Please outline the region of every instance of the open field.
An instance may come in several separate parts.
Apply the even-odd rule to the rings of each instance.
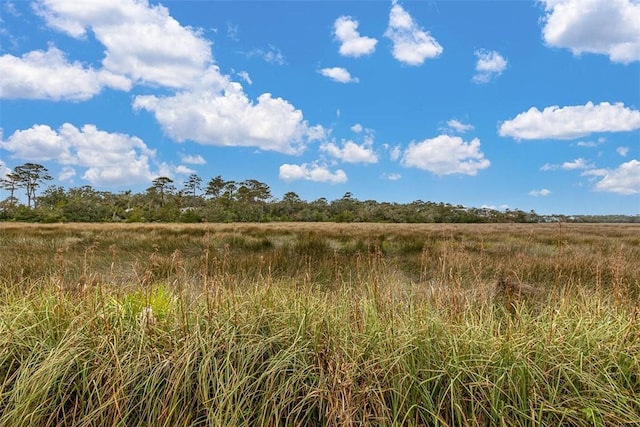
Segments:
[[[640,225],[536,224],[347,224],[307,223],[162,225],[140,224],[59,224],[45,225],[0,223],[0,426],[287,425],[461,425],[542,425],[609,426],[640,425]]]

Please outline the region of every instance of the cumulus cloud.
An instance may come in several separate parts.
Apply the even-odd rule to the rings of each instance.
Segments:
[[[364,129],[362,125],[358,123],[357,123],[350,127],[350,129],[355,133],[361,133],[363,130]]]
[[[165,132],[171,137],[179,142],[190,140],[206,145],[256,147],[260,149],[291,154],[302,153],[309,141],[317,140],[324,137],[324,130],[319,126],[310,126],[303,118],[302,112],[282,98],[276,98],[268,93],[260,95],[255,103],[249,99],[239,83],[228,82],[221,92],[204,87],[181,92],[173,96],[161,96],[149,95],[136,97],[133,104],[135,109],[143,109],[153,113]]]
[[[378,41],[376,39],[360,35],[357,29],[359,25],[358,21],[348,16],[341,16],[334,22],[334,33],[336,40],[341,43],[339,50],[340,55],[344,56],[357,57],[370,54],[374,52]]]
[[[628,162],[622,164],[617,168],[612,170],[608,169],[595,169],[586,171],[581,175],[600,177],[602,178],[595,184],[594,189],[598,191],[610,192],[625,195],[640,194],[640,161],[634,159]]]
[[[417,143],[412,142],[404,152],[401,162],[404,166],[422,169],[438,175],[460,174],[475,175],[481,170],[489,167],[490,163],[480,149],[480,140],[476,138],[467,143],[457,136],[441,135]]]
[[[544,26],[542,32],[545,42],[550,46],[570,49],[573,54],[591,53],[608,55],[612,62],[627,63],[640,60],[640,3],[636,0],[542,0],[545,6]]]
[[[352,77],[348,70],[342,67],[331,67],[329,68],[324,68],[317,71],[324,76],[329,78],[334,81],[341,83],[356,83],[360,80],[356,77]]]
[[[438,57],[443,51],[442,47],[430,33],[425,31],[418,25],[410,14],[395,0],[393,0],[392,7],[390,13],[388,27],[383,35],[393,42],[392,55],[399,61],[406,64],[415,66],[423,64],[426,59]]]
[[[476,74],[474,75],[472,80],[476,83],[487,83],[497,76],[501,75],[503,71],[507,68],[507,61],[501,54],[496,51],[489,51],[482,49],[474,51],[474,53],[477,58],[476,68]]]
[[[499,127],[499,136],[509,136],[518,140],[525,139],[573,139],[583,137],[596,132],[611,132],[632,131],[640,128],[640,111],[625,107],[623,103],[612,104],[605,102],[595,105],[591,101],[584,105],[560,107],[554,106],[546,107],[542,112],[534,107],[525,112],[519,114],[513,119],[505,121]]]
[[[305,180],[335,184],[347,182],[347,175],[343,170],[339,169],[332,173],[326,166],[313,163],[309,164],[305,163],[301,165],[291,164],[284,164],[279,167],[279,178],[284,181],[290,182],[298,180]]]
[[[116,0],[104,2],[89,0],[80,0],[71,2],[67,0],[40,0],[35,9],[45,20],[48,26],[76,38],[86,38],[89,30],[106,49],[102,64],[104,69],[116,74],[123,75],[136,82],[159,85],[171,88],[183,88],[191,86],[212,63],[211,43],[203,37],[198,30],[180,25],[163,5],[150,5],[148,0]]]
[[[80,129],[66,122],[57,131],[46,125],[35,125],[29,129],[16,131],[5,141],[0,142],[0,148],[12,152],[14,157],[37,162],[54,161],[68,167],[62,171],[63,177],[69,178],[75,174],[72,166],[85,168],[82,178],[95,185],[129,185],[136,182],[148,182],[154,177],[149,164],[155,157],[155,151],[148,148],[142,140],[134,136],[117,133],[110,133],[99,130],[93,125],[85,125]]]
[[[378,163],[378,156],[374,151],[372,145],[372,139],[366,138],[365,142],[361,144],[358,144],[350,140],[343,141],[341,147],[332,142],[321,144],[320,151],[329,154],[329,155],[346,163]]]
[[[547,189],[542,189],[540,190],[533,190],[528,193],[529,195],[534,197],[538,197],[543,196],[541,197],[547,196],[552,193],[551,192],[551,191]]]
[[[106,70],[95,70],[91,68],[85,68],[80,62],[69,62],[63,52],[53,46],[49,46],[47,51],[37,50],[29,52],[19,57],[7,54],[0,56],[0,98],[11,99],[21,98],[26,99],[62,100],[81,101],[89,99],[100,92],[105,87],[128,91],[132,83],[125,77]]]

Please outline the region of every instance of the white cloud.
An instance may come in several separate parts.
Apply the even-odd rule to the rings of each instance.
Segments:
[[[175,171],[177,174],[186,175],[195,174],[196,172],[195,170],[184,165],[177,165],[179,166],[175,167]]]
[[[426,59],[438,57],[443,51],[442,46],[431,36],[429,32],[425,32],[414,20],[412,16],[395,0],[393,0],[392,7],[390,13],[388,27],[383,35],[393,42],[392,54],[397,60],[406,64],[415,66],[423,64]]]
[[[402,154],[402,150],[400,146],[400,145],[393,146],[393,147],[388,144],[384,144],[383,147],[387,150],[389,151],[389,156],[392,161],[397,161],[400,157]]]
[[[61,165],[82,167],[86,168],[82,178],[96,185],[127,185],[133,182],[150,181],[153,176],[149,164],[150,160],[155,158],[155,151],[148,148],[142,140],[136,137],[123,134],[100,131],[93,125],[85,125],[80,129],[66,122],[56,131],[45,125],[37,125],[25,130],[18,130],[5,141],[0,142],[0,148],[12,152],[14,157],[32,161],[55,161]],[[71,170],[67,169],[63,174],[70,177]]]
[[[68,62],[63,52],[53,46],[49,46],[47,51],[38,50],[29,52],[19,57],[8,54],[0,56],[0,98],[14,99],[18,98],[29,99],[62,100],[81,101],[89,99],[100,92],[105,87],[128,91],[132,85],[128,79],[105,70],[95,70],[91,68],[86,68],[78,62]]]
[[[337,82],[342,83],[356,83],[360,80],[356,77],[352,77],[348,70],[342,67],[331,67],[329,68],[324,68],[317,71],[324,76],[329,78]]]
[[[0,160],[0,178],[3,178],[12,171]]]
[[[206,164],[207,163],[205,159],[200,155],[188,155],[183,153],[179,153],[182,162],[187,164],[202,165]]]
[[[616,152],[620,155],[624,157],[628,155],[630,149],[628,148],[630,147],[623,146],[619,146],[621,147],[617,147]]]
[[[378,155],[373,151],[372,144],[372,140],[366,138],[365,142],[361,144],[357,144],[351,140],[343,141],[342,147],[338,147],[338,145],[332,142],[321,144],[320,149],[321,152],[325,152],[331,156],[340,160],[346,163],[378,163]]]
[[[258,57],[262,59],[268,63],[278,65],[286,65],[286,58],[282,53],[280,49],[270,44],[267,49],[254,49],[250,51],[246,54],[248,58],[254,57]]]
[[[452,119],[447,121],[447,125],[449,129],[454,131],[458,133],[464,133],[466,132],[474,129],[474,126],[470,124],[466,124],[462,122],[455,119]]]
[[[584,105],[560,107],[556,106],[546,107],[542,112],[534,107],[525,112],[518,114],[514,119],[503,122],[499,129],[499,136],[510,136],[518,140],[523,139],[571,139],[583,137],[596,132],[611,132],[632,131],[640,128],[640,111],[626,108],[623,103],[612,104],[605,102],[595,105],[591,101]]]
[[[566,170],[576,170],[593,168],[594,167],[593,163],[583,158],[578,158],[571,162],[564,162],[561,167]]]
[[[319,165],[314,163],[310,164],[305,163],[301,165],[289,164],[284,164],[279,167],[279,179],[289,182],[297,180],[307,180],[317,182],[324,182],[334,184],[347,182],[347,175],[343,170],[339,169],[332,173],[326,166]]]
[[[541,167],[541,170],[546,171],[562,169],[563,170],[578,170],[591,169],[595,167],[593,163],[583,158],[578,158],[570,162],[564,162],[561,164],[551,164],[547,163]]]
[[[361,124],[357,123],[350,128],[354,133],[360,133],[363,131],[363,127]]]
[[[611,192],[625,195],[640,194],[640,161],[634,159],[628,162],[622,164],[617,168],[613,170],[601,169],[590,170],[583,172],[583,175],[601,177],[603,178],[595,184],[595,190],[600,191]]]
[[[383,173],[382,176],[383,179],[386,179],[392,181],[396,181],[401,179],[401,175],[397,173]]]
[[[358,21],[348,16],[341,16],[334,22],[334,33],[335,37],[341,44],[338,52],[343,56],[359,57],[364,55],[368,55],[374,52],[377,41],[376,39],[360,35],[357,29],[359,25]]]
[[[237,73],[238,76],[248,84],[250,85],[253,83],[248,72],[246,71],[241,71]]]
[[[476,175],[478,171],[490,166],[489,160],[485,159],[480,147],[480,139],[474,138],[470,143],[464,142],[461,137],[446,135],[441,135],[417,143],[411,142],[402,157],[402,164],[407,167],[413,167],[429,171],[438,175],[459,174]]]
[[[640,60],[640,3],[636,0],[541,0],[545,5],[544,27],[542,31],[545,42],[550,46],[570,49],[576,55],[583,53],[607,54],[612,62],[628,63]]]
[[[75,168],[68,166],[64,166],[60,172],[58,176],[59,181],[64,181],[71,182],[74,176],[75,177],[76,176],[76,172]]]
[[[490,81],[494,78],[502,74],[502,73],[507,67],[507,61],[501,54],[496,51],[489,51],[482,49],[474,51],[474,53],[477,58],[476,68],[476,73],[473,78],[473,81],[477,83],[486,83]]]
[[[309,141],[323,138],[324,130],[319,126],[310,126],[303,118],[302,112],[282,98],[275,98],[269,93],[261,94],[255,102],[251,101],[243,91],[240,84],[232,82],[225,85],[221,92],[204,87],[182,92],[172,96],[139,96],[135,98],[133,105],[135,109],[143,109],[153,113],[165,132],[171,137],[180,142],[190,140],[206,145],[227,146],[245,146],[291,154],[302,153]]]
[[[156,84],[172,88],[181,88],[190,87],[193,81],[198,79],[212,63],[211,44],[208,40],[204,39],[198,30],[180,25],[163,5],[150,5],[148,0],[114,0],[105,2],[90,0],[41,0],[35,9],[45,20],[49,26],[76,38],[86,38],[89,28],[95,37],[106,49],[102,64],[105,69],[115,74],[126,76],[136,82],[148,84]]]
[[[540,190],[533,190],[528,193],[529,195],[534,197],[538,197],[543,196],[541,197],[547,196],[552,193],[551,192],[551,191],[547,189],[542,189]]]

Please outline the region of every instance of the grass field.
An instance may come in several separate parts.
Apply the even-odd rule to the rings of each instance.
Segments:
[[[4,223],[0,225],[0,426],[279,426],[283,425],[376,426],[475,426],[502,425],[603,426],[640,425],[640,225],[519,224],[466,225],[340,224],[200,224],[196,225],[72,224],[41,225]]]

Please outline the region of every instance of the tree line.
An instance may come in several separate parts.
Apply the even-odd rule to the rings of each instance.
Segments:
[[[227,180],[218,175],[205,182],[196,174],[191,174],[184,182],[178,183],[166,176],[157,177],[146,190],[140,193],[99,191],[88,185],[66,189],[57,185],[44,185],[53,179],[46,167],[31,162],[15,167],[13,171],[0,179],[0,188],[7,192],[9,196],[0,202],[0,221],[52,222],[264,222],[277,221],[332,222],[463,223],[496,222],[533,222],[548,221],[549,217],[540,216],[533,211],[509,210],[501,211],[485,208],[469,208],[462,206],[418,200],[405,204],[356,199],[349,191],[339,199],[330,201],[325,198],[308,201],[303,200],[294,192],[288,192],[280,199],[273,197],[269,185],[254,179],[239,181]],[[565,221],[575,219],[561,216],[552,218]],[[623,217],[628,221],[638,217]],[[19,195],[24,195],[25,205]]]

